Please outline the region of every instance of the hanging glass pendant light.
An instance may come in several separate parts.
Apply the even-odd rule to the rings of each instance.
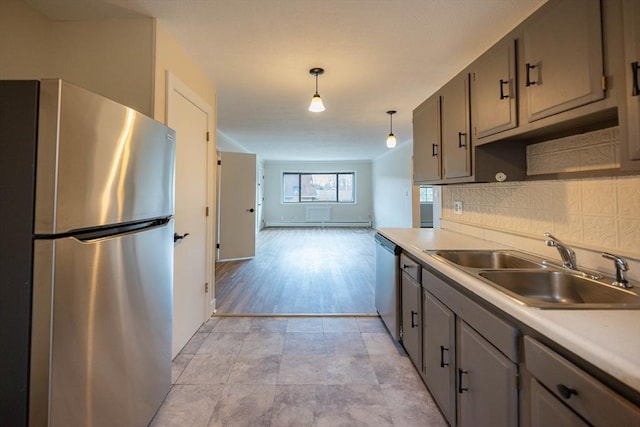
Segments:
[[[386,146],[389,148],[394,148],[396,145],[396,138],[394,134],[393,135],[392,124],[392,116],[398,111],[392,110],[386,112],[390,117],[390,132],[387,138],[386,142]]]
[[[318,76],[324,73],[324,69],[320,68],[313,68],[309,70],[309,74],[315,75],[315,82],[316,88],[315,93],[312,98],[311,103],[309,107],[309,111],[314,112],[321,112],[326,110],[324,106],[321,98],[318,92]]]

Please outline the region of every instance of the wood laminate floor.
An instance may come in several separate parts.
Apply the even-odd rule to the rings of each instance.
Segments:
[[[256,257],[249,260],[216,263],[216,288],[217,314],[375,314],[374,296],[375,278],[375,259],[374,230],[362,228],[266,228],[256,235]]]

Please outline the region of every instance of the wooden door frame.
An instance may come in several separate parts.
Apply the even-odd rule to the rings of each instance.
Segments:
[[[203,319],[210,317],[216,310],[214,265],[215,259],[213,248],[216,233],[214,220],[216,211],[216,145],[214,127],[215,129],[215,119],[213,107],[167,69],[166,74],[166,124],[170,127],[170,121],[176,101],[175,97],[179,95],[183,97],[193,104],[207,115],[207,129],[208,137],[206,167],[207,181],[206,185],[208,214],[206,218],[205,279],[208,284],[208,294],[204,294],[203,307]]]

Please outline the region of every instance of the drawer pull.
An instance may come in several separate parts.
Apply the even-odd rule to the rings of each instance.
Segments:
[[[500,79],[500,84],[499,82],[500,90],[500,100],[506,99],[509,98],[509,95],[504,93],[504,85],[508,85],[509,81]]]
[[[468,373],[468,371],[458,368],[458,393],[461,394],[466,391],[468,391],[468,388],[464,387],[462,387],[462,375]]]
[[[633,85],[632,92],[632,96],[636,96],[640,95],[640,86],[638,77],[640,67],[638,61],[636,61],[631,63],[632,73],[632,81]]]
[[[557,385],[557,387],[559,393],[563,398],[569,400],[572,395],[576,395],[578,394],[576,390],[572,388],[566,386],[562,384]]]
[[[530,63],[526,63],[526,81],[525,85],[528,87],[537,84],[537,81],[535,81],[531,80],[530,76],[530,72],[531,70],[536,68],[536,65],[531,65]]]
[[[449,351],[449,349],[441,345],[440,348],[440,357],[441,355],[440,367],[443,368],[449,365],[449,363],[445,363],[444,360],[444,351]]]
[[[413,328],[418,326],[418,324],[416,323],[414,323],[414,315],[418,316],[416,315],[419,313],[412,311],[411,312],[411,327]]]

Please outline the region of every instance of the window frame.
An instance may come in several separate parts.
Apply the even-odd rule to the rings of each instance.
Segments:
[[[301,172],[283,171],[281,179],[281,192],[282,190],[281,201],[282,204],[334,204],[356,204],[356,175],[355,171],[343,171],[321,172]],[[299,190],[297,196],[297,201],[290,201],[286,200],[285,176],[298,175],[298,190],[303,186],[301,180],[303,175],[334,175],[336,184],[335,195],[335,200],[302,200],[302,191]],[[351,175],[352,187],[351,196],[351,200],[347,201],[340,201],[340,188],[339,184],[340,180],[340,175]]]

